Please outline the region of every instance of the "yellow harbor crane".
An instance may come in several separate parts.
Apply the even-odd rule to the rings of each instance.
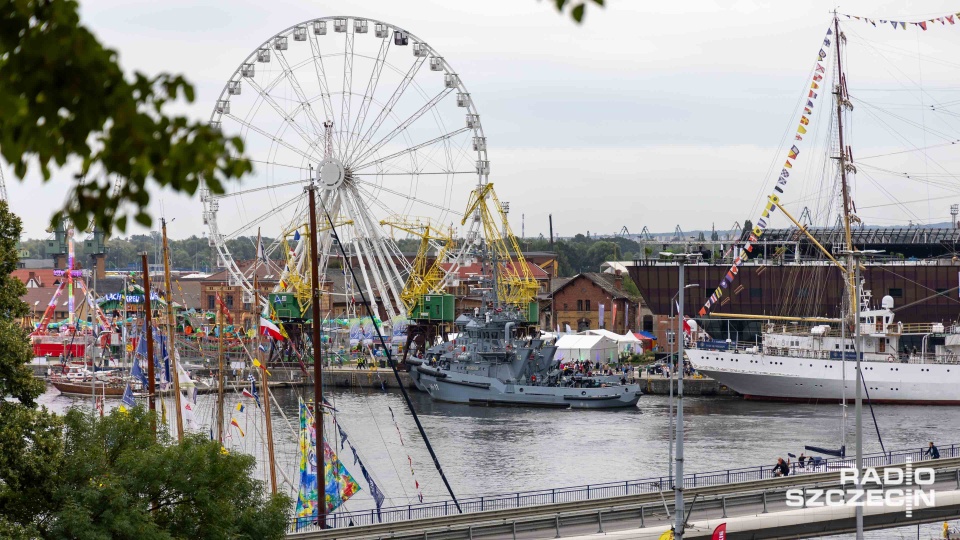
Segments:
[[[400,296],[408,314],[412,311],[423,296],[431,294],[443,294],[442,285],[444,277],[444,271],[442,266],[447,254],[454,248],[455,244],[452,232],[449,228],[445,231],[441,228],[430,223],[429,219],[421,218],[409,218],[401,216],[393,216],[380,221],[380,224],[419,237],[420,241],[417,254],[412,263],[410,272]],[[432,264],[428,264],[429,252],[433,246],[437,246],[437,253]]]
[[[285,271],[282,275],[280,281],[274,291],[278,293],[293,292],[302,313],[306,313],[311,306],[312,298],[311,278],[309,269],[310,253],[309,244],[309,229],[304,223],[297,227],[283,233],[282,238],[285,260]],[[300,230],[301,237],[305,240],[300,254],[296,254],[291,247],[288,238]],[[352,225],[354,221],[339,217],[334,220],[334,226],[339,229],[342,225]],[[329,225],[325,224],[317,228],[318,234],[329,229]]]
[[[522,309],[527,309],[531,303],[535,301],[539,286],[533,277],[511,230],[504,210],[493,189],[493,183],[486,183],[472,192],[461,224],[464,225],[472,215],[478,216],[482,224],[486,241],[499,266],[498,295],[501,302],[518,306]]]

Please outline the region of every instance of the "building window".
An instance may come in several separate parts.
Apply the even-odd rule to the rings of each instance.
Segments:
[[[231,295],[227,295],[226,298],[226,303],[228,308],[233,308],[234,301],[234,297]]]
[[[749,291],[749,297],[752,298],[762,298],[762,289],[760,288],[750,288]]]
[[[797,291],[797,296],[803,298],[803,297],[807,297],[809,294],[809,290],[806,288],[799,288]]]
[[[208,295],[208,303],[207,301],[208,306],[207,310],[211,310],[215,309],[215,295]]]
[[[568,310],[568,306],[567,303],[564,303],[563,306],[563,310],[566,311]]]
[[[583,300],[577,300],[577,310],[579,311],[583,311]]]
[[[591,311],[591,303],[589,299],[588,299],[586,300],[585,301],[585,310],[587,311]]]
[[[643,331],[652,333],[654,330],[654,321],[652,315],[643,315]]]
[[[892,297],[897,298],[901,298],[903,295],[903,289],[901,288],[890,288],[888,294]]]

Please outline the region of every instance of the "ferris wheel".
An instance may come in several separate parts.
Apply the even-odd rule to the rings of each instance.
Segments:
[[[212,111],[211,124],[229,135],[238,135],[255,170],[226,194],[214,195],[205,187],[201,193],[204,223],[209,229],[210,244],[218,251],[218,264],[227,270],[230,285],[243,287],[245,303],[252,301],[254,290],[251,266],[235,259],[226,245],[231,239],[256,237],[258,230],[273,241],[265,245],[266,264],[274,274],[278,291],[297,293],[302,300],[309,301],[310,280],[307,185],[317,185],[318,255],[321,276],[343,271],[339,249],[334,243],[331,221],[367,296],[380,301],[377,316],[386,321],[405,314],[403,290],[412,267],[395,242],[395,222],[425,224],[455,233],[472,190],[487,183],[490,167],[480,117],[461,78],[437,51],[410,32],[390,24],[360,17],[324,17],[303,22],[271,36],[242,61],[227,82]],[[479,224],[473,219],[457,235],[474,238]],[[464,246],[448,255],[455,268],[464,255]],[[343,279],[348,289],[351,281],[348,273]]]

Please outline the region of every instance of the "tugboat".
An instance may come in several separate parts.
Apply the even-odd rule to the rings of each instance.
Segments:
[[[524,406],[587,409],[635,407],[642,394],[639,383],[627,384],[619,375],[575,375],[561,371],[555,347],[532,335],[525,335],[530,327],[522,311],[516,306],[501,302],[497,293],[497,273],[499,265],[493,262],[489,289],[485,289],[483,308],[475,308],[472,314],[462,314],[455,322],[459,335],[451,341],[430,347],[425,353],[423,360],[412,362],[413,380],[436,401],[493,406]]]

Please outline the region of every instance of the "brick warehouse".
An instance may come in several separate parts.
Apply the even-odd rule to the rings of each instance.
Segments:
[[[623,289],[623,275],[619,272],[612,273],[589,272],[579,274],[560,286],[553,292],[552,307],[555,323],[563,330],[568,324],[573,331],[600,328],[599,319],[600,304],[604,305],[604,328],[623,335],[627,330],[637,330],[640,313],[640,298],[631,296]]]

